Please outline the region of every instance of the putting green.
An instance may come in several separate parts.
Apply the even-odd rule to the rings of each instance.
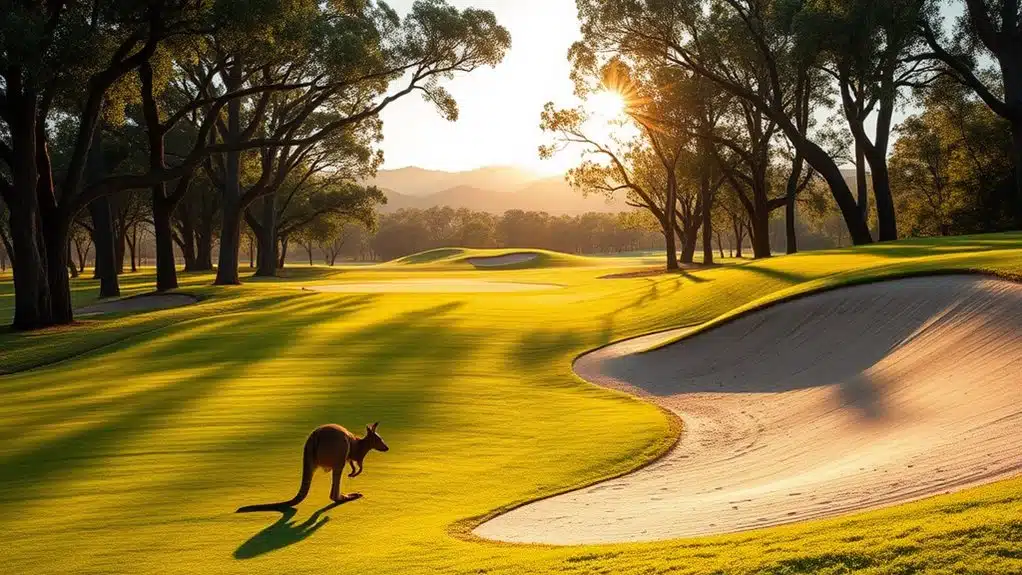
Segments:
[[[579,573],[875,574],[944,573],[1016,574],[1022,571],[1022,480],[1014,479],[878,511],[725,536],[635,544],[565,547],[510,545],[473,539],[471,529],[500,510],[631,471],[665,452],[677,436],[670,419],[649,403],[583,382],[571,372],[572,358],[598,346],[658,329],[699,324],[749,306],[811,290],[904,273],[983,269],[1022,274],[1022,234],[899,243],[647,277],[599,280],[611,265],[451,272],[453,278],[561,284],[563,289],[509,293],[309,293],[296,288],[317,284],[415,279],[419,268],[295,268],[279,281],[247,281],[242,287],[212,288],[210,275],[182,275],[182,288],[204,298],[199,304],[108,319],[86,319],[77,327],[30,334],[0,333],[0,372],[44,366],[0,377],[0,565],[10,573]],[[233,514],[237,506],[289,498],[298,486],[301,443],[314,426],[331,421],[356,429],[375,420],[392,450],[367,457],[364,474],[343,484],[366,497],[326,511],[328,479],[318,473],[308,499],[292,514]],[[0,314],[10,315],[13,297],[9,275],[0,277]],[[125,277],[127,289],[151,290],[152,270]],[[95,294],[94,281],[74,282],[77,306]]]

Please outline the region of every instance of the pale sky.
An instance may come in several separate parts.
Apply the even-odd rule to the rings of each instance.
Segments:
[[[568,48],[580,36],[574,0],[447,0],[459,8],[473,7],[493,11],[499,23],[509,29],[513,43],[503,62],[495,68],[483,68],[444,83],[459,104],[460,114],[458,122],[449,122],[441,118],[432,106],[416,96],[409,96],[394,103],[383,112],[385,170],[413,165],[425,168],[458,171],[490,165],[515,165],[547,173],[561,173],[578,160],[565,153],[552,160],[540,160],[536,148],[546,141],[538,126],[543,105],[549,100],[566,107],[575,103],[569,78]],[[389,4],[402,15],[408,12],[413,0],[388,0]]]

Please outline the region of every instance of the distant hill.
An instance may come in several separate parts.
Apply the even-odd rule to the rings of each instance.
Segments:
[[[602,197],[584,197],[565,182],[563,176],[537,177],[526,171],[515,168],[494,167],[462,172],[440,172],[415,168],[381,171],[373,182],[383,189],[388,198],[388,203],[382,211],[393,212],[403,208],[416,208],[425,209],[435,206],[449,206],[453,208],[465,208],[498,214],[511,209],[543,211],[553,214],[579,214],[587,212],[617,212],[629,209],[621,198],[609,203]],[[443,182],[455,184],[431,190]]]
[[[468,171],[454,172],[431,170],[415,167],[409,167],[392,170],[380,170],[372,182],[379,187],[396,191],[402,194],[412,196],[424,196],[452,188],[464,186],[501,192],[511,192],[541,177],[537,173],[511,166],[489,166]]]

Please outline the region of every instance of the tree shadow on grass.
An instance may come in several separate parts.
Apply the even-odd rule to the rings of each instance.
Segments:
[[[292,507],[285,507],[280,509],[281,516],[277,521],[258,532],[240,545],[233,555],[235,559],[249,559],[299,542],[309,537],[329,521],[331,517],[321,517],[324,513],[348,501],[330,503],[314,512],[310,517],[300,523],[291,521],[298,511]]]

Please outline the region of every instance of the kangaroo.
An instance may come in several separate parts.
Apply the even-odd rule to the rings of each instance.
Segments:
[[[303,469],[301,483],[298,493],[291,500],[275,503],[244,506],[235,512],[270,511],[296,505],[305,499],[310,489],[313,473],[317,467],[332,471],[332,484],[330,497],[334,502],[341,503],[362,497],[357,493],[342,495],[340,490],[342,475],[348,463],[351,470],[349,477],[355,477],[362,472],[364,459],[370,450],[385,452],[390,449],[376,431],[379,423],[366,426],[366,436],[359,438],[340,425],[328,424],[316,428],[308,437],[303,447]]]

